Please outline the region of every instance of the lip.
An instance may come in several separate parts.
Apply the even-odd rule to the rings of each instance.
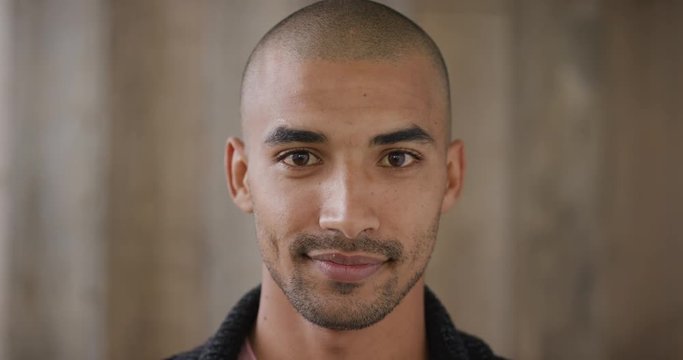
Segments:
[[[309,257],[313,262],[318,270],[325,276],[331,280],[339,282],[359,282],[368,278],[377,272],[387,260],[370,256],[362,255],[351,255],[339,253],[323,253],[321,254],[310,254]]]

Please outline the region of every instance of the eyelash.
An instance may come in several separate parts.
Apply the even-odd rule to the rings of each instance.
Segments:
[[[317,165],[322,161],[322,157],[318,155],[314,152],[309,149],[303,148],[296,148],[294,149],[290,149],[283,152],[277,154],[275,158],[276,161],[288,167],[288,168],[297,169],[307,168],[308,167]],[[305,166],[295,166],[287,164],[284,161],[286,158],[297,153],[306,153],[318,159],[319,163],[313,165]]]
[[[283,152],[279,153],[275,156],[275,160],[280,163],[290,168],[297,169],[307,168],[308,167],[318,165],[322,162],[322,157],[318,155],[314,152],[309,149],[303,148],[297,148],[293,149],[290,149]],[[297,153],[301,153],[304,152],[310,155],[318,159],[319,163],[307,166],[295,166],[287,164],[283,161],[288,157]],[[405,149],[392,149],[383,153],[378,163],[385,159],[388,156],[392,154],[406,154],[412,157],[415,164],[416,163],[422,161],[424,157],[419,153],[413,150]],[[401,169],[405,167],[388,167],[395,169]],[[407,167],[411,165],[405,166]]]
[[[424,157],[419,153],[413,150],[405,149],[392,149],[385,152],[380,159],[379,163],[380,162],[392,154],[405,154],[410,156],[414,159],[412,163],[417,163],[423,160]],[[394,167],[392,166],[388,168],[397,169],[404,169],[404,168],[412,166],[413,165],[408,165],[404,167]]]

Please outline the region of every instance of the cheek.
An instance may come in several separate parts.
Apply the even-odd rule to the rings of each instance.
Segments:
[[[415,262],[429,255],[434,244],[438,227],[439,215],[447,181],[439,179],[439,175],[436,171],[417,179],[388,186],[380,198],[376,203],[380,205],[378,212],[382,214],[382,225],[386,236],[394,237],[403,242],[411,262]]]
[[[263,227],[278,238],[286,237],[311,224],[306,224],[314,218],[317,206],[315,189],[303,184],[292,184],[291,180],[283,179],[277,176],[263,176],[258,181],[254,181],[251,188],[255,214],[259,217],[259,227]]]
[[[382,207],[384,212],[391,214],[391,218],[400,219],[401,222],[408,223],[420,223],[420,219],[427,217],[432,217],[432,214],[439,212],[446,188],[445,172],[434,171],[421,174],[413,179],[403,179],[386,184],[378,202]]]

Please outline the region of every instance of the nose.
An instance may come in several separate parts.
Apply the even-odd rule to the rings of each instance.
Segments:
[[[375,210],[375,198],[371,189],[372,180],[363,174],[352,174],[345,172],[333,177],[326,188],[319,219],[319,224],[322,229],[336,231],[342,233],[346,238],[351,239],[357,238],[364,231],[370,232],[379,229],[380,222]]]

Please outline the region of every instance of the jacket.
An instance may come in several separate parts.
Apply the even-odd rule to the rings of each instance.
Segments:
[[[435,360],[491,360],[504,359],[493,354],[489,346],[480,339],[476,337],[460,331],[455,328],[445,308],[429,288],[425,287],[425,315],[427,334],[429,358]],[[202,345],[192,350],[172,356],[168,360],[232,360],[237,358],[243,343],[254,325],[258,312],[260,296],[260,285],[247,293],[235,306],[227,316],[215,334]]]

